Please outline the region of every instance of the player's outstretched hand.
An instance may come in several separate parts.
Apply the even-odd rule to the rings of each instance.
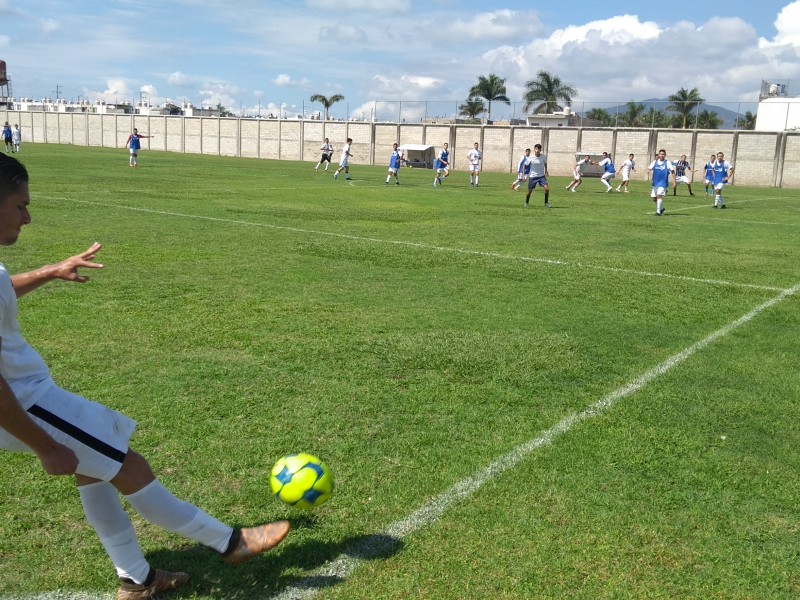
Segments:
[[[86,250],[65,260],[53,265],[53,276],[56,278],[74,282],[83,283],[89,280],[89,276],[81,275],[78,270],[80,268],[103,268],[104,264],[94,262],[97,253],[102,247],[101,243],[95,242]]]

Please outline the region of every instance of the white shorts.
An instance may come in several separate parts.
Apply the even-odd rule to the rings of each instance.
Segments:
[[[582,176],[579,172],[578,174],[574,174],[574,180],[576,181],[580,181],[582,177]]]
[[[528,177],[528,174],[522,173],[518,173],[517,177],[517,181],[527,181]]]
[[[666,188],[664,187],[653,187],[651,191],[651,196],[649,197],[653,198],[662,197],[666,195]]]
[[[137,423],[125,415],[54,386],[26,410],[31,418],[55,440],[74,451],[79,461],[77,473],[109,482],[116,476],[128,451],[128,443]],[[0,427],[0,448],[11,451],[33,453],[30,448]]]
[[[628,172],[623,171],[621,176],[623,182],[628,182],[630,178],[630,173]]]
[[[679,183],[687,184],[687,185],[691,183],[689,177],[684,175],[685,176],[677,176],[676,179],[676,184]]]
[[[138,149],[131,148],[130,150],[130,154],[134,156],[137,156],[139,151]]]
[[[714,189],[718,191],[721,191],[724,187],[727,184],[724,182],[721,182],[714,184]]]
[[[438,168],[437,170],[437,174],[442,174],[443,172],[446,176],[449,172],[449,168],[448,167],[444,167],[442,168]]]
[[[707,185],[712,183],[712,180],[708,178],[705,179],[705,184]]]
[[[470,170],[472,173],[476,173],[480,172],[480,166],[478,165],[471,164],[470,166]]]
[[[398,171],[398,168],[393,167],[389,167],[388,169],[388,173],[395,175],[397,175]]]
[[[345,158],[341,160],[339,164],[340,168],[345,168],[349,167],[349,163],[348,158]]]
[[[608,180],[614,178],[615,178],[615,173],[605,172],[601,177],[602,180]]]

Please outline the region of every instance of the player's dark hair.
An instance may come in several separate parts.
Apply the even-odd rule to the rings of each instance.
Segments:
[[[6,197],[17,190],[21,186],[29,181],[28,173],[25,167],[16,158],[0,153],[0,203],[4,201]]]
[[[534,147],[534,149],[537,149],[542,150],[542,145],[540,144],[536,144]]]

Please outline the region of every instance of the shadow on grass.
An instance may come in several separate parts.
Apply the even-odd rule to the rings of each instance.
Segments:
[[[241,565],[231,566],[224,564],[216,553],[202,546],[190,546],[179,549],[162,549],[147,553],[147,560],[156,568],[189,572],[192,578],[186,587],[169,595],[174,599],[204,597],[228,600],[251,600],[266,599],[276,595],[288,587],[316,590],[332,587],[345,580],[332,568],[330,573],[311,572],[340,557],[345,557],[347,562],[385,559],[397,554],[403,547],[402,540],[381,534],[354,536],[335,543],[321,542],[310,540],[293,545],[291,532],[286,541],[274,552],[268,552]],[[314,519],[309,517],[290,518],[294,530],[314,528]]]

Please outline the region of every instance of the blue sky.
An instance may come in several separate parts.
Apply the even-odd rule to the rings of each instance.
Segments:
[[[380,101],[404,101],[407,111],[424,106],[428,115],[451,112],[481,75],[493,73],[505,79],[510,100],[521,103],[525,83],[543,68],[577,88],[575,107],[666,97],[681,87],[697,88],[711,104],[756,103],[762,78],[788,84],[792,95],[800,92],[800,2],[736,0],[702,4],[651,2],[601,2],[537,3],[469,1],[305,0],[224,2],[216,0],[108,0],[102,1],[0,0],[0,59],[6,61],[15,97],[54,97],[57,86],[64,99],[138,100],[143,94],[158,105],[166,100],[216,106],[218,102],[238,113],[309,113],[321,109],[308,99],[314,93],[346,97],[331,110],[333,116],[389,117],[398,109]]]

